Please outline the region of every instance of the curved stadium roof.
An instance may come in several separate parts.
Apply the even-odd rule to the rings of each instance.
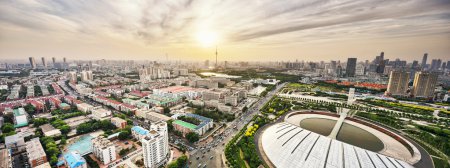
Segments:
[[[329,138],[301,128],[286,122],[281,122],[268,127],[261,133],[260,142],[264,153],[273,165],[279,168],[298,168],[296,167],[319,168],[361,168],[411,168],[414,167],[401,160],[396,159],[367,150]]]

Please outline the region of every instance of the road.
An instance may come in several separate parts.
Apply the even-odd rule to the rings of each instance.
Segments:
[[[225,145],[231,140],[233,136],[237,134],[254,116],[260,113],[260,109],[282,88],[287,84],[283,83],[276,87],[273,91],[269,92],[266,96],[255,103],[247,112],[243,113],[240,117],[229,123],[227,128],[223,131],[222,135],[217,136],[213,138],[213,140],[206,145],[198,146],[196,151],[190,152],[189,162],[191,162],[189,167],[195,167],[193,168],[200,167],[224,167],[221,157],[224,152]],[[236,129],[233,128],[236,126]]]

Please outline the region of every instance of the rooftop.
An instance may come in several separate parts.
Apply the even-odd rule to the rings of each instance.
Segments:
[[[68,153],[67,153],[63,156],[65,160],[66,161],[69,168],[73,168],[78,167],[86,163],[85,159],[82,157],[81,156],[78,152],[73,151]]]
[[[26,113],[24,109],[25,108],[17,108],[19,109],[14,109],[13,112],[14,116],[21,116],[26,114]]]
[[[26,143],[26,147],[27,155],[29,160],[34,160],[39,159],[46,156],[46,155],[42,146],[39,140],[39,138],[34,138],[27,142]]]
[[[179,120],[176,120],[172,123],[180,125],[187,128],[194,130],[198,127],[197,126],[193,124]]]
[[[133,130],[139,134],[143,135],[147,135],[149,132],[149,131],[139,126],[134,126],[130,129]]]
[[[56,129],[51,125],[49,124],[45,124],[39,127],[42,129],[42,132],[46,132],[51,131]]]

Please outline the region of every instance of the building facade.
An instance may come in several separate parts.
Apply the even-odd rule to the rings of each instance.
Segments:
[[[405,71],[391,71],[389,78],[389,81],[386,93],[389,95],[396,95],[401,96],[406,95],[407,90],[409,81],[410,73]]]
[[[437,81],[438,75],[433,73],[425,72],[418,72],[415,74],[414,81],[412,91],[412,95],[415,97],[426,97],[424,98],[432,97],[434,93],[435,88]]]
[[[93,153],[102,163],[106,165],[115,160],[116,160],[116,153],[114,144],[111,141],[104,137],[100,136],[90,140],[92,141],[92,145]]]
[[[141,140],[143,152],[144,159],[144,163],[145,167],[150,168],[156,168],[162,166],[168,161],[169,155],[168,135],[167,123],[165,122],[157,122],[159,123],[152,124],[150,130],[146,136]]]
[[[28,159],[28,161],[31,167],[36,167],[47,162],[47,158],[43,148],[39,140],[39,138],[34,138],[27,142],[26,143],[26,148]]]

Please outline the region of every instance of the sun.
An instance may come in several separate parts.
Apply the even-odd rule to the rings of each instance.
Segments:
[[[217,33],[210,31],[199,31],[197,34],[197,39],[200,44],[204,47],[211,47],[215,45],[217,45],[218,36]]]

